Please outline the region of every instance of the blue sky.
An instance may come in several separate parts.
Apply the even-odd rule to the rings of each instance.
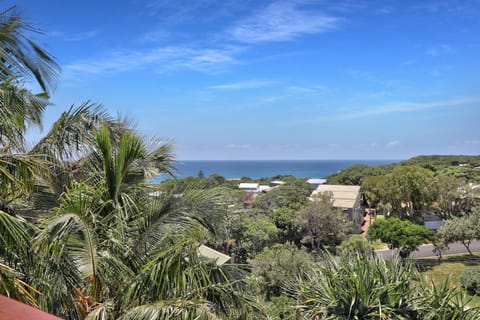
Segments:
[[[173,0],[35,1],[2,1],[3,8],[14,3],[30,23],[44,30],[45,34],[37,37],[57,58],[62,68],[62,76],[45,119],[46,127],[71,105],[88,100],[101,103],[113,114],[129,115],[143,134],[174,141],[177,159],[400,159],[422,154],[480,154],[480,0],[404,1],[287,1]]]

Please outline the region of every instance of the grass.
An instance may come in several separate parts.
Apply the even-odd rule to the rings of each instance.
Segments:
[[[461,291],[460,277],[467,267],[475,265],[480,265],[480,254],[477,253],[473,255],[463,254],[446,256],[440,261],[436,258],[431,258],[417,259],[416,262],[419,268],[428,280],[433,281],[436,283],[441,283],[448,280],[451,285]],[[472,296],[468,295],[468,297],[472,299],[469,303],[470,306],[475,307],[480,307],[480,296]]]

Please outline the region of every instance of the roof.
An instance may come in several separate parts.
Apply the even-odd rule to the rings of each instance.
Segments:
[[[259,184],[257,183],[240,183],[239,186],[240,189],[258,189]]]
[[[33,319],[38,320],[62,320],[62,319],[30,306],[2,295],[0,295],[0,319],[5,320],[29,320]]]
[[[320,179],[312,178],[307,180],[307,183],[314,184],[325,184],[327,183],[327,179]]]
[[[347,208],[353,208],[358,197],[360,190],[360,186],[331,185],[321,184],[312,192],[311,198],[312,197],[319,193],[328,192],[332,192],[333,196],[333,203],[334,207]]]
[[[209,260],[213,260],[216,264],[217,266],[221,266],[227,262],[231,259],[231,257],[202,244],[198,249],[199,254],[203,257],[208,259]]]
[[[261,192],[265,191],[265,192],[269,191],[272,187],[271,187],[267,185],[259,185],[258,190]]]
[[[281,185],[287,183],[285,182],[280,180],[277,180],[269,182],[272,184],[277,184]]]

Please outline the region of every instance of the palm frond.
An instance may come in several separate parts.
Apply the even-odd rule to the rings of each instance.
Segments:
[[[62,113],[60,117],[52,126],[48,133],[31,149],[30,153],[48,156],[49,160],[67,161],[71,162],[77,160],[91,152],[95,139],[96,132],[104,125],[113,121],[105,112],[101,105],[87,101],[77,106],[72,105],[68,111]]]
[[[10,79],[32,79],[36,81],[44,92],[51,92],[55,86],[59,77],[60,69],[54,58],[50,54],[31,39],[29,35],[41,32],[27,23],[26,23],[22,17],[16,13],[14,6],[0,12],[0,82],[2,83]]]
[[[182,300],[165,300],[136,307],[129,311],[124,315],[119,318],[122,320],[150,320],[154,319],[161,320],[177,319],[194,320],[213,320],[222,319],[213,312],[214,306],[206,300],[198,299],[190,299]]]
[[[0,85],[0,146],[7,147],[13,151],[24,151],[24,137],[27,129],[31,126],[41,127],[41,116],[49,102],[41,95],[35,95],[27,90],[13,86],[9,80]]]

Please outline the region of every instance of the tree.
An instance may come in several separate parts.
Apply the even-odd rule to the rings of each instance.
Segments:
[[[0,84],[10,80],[21,82],[25,79],[33,78],[46,93],[54,86],[58,78],[59,72],[59,67],[52,56],[34,41],[30,38],[30,33],[39,33],[39,30],[26,23],[23,17],[22,17],[15,12],[15,6],[4,10],[0,14],[0,42],[1,46],[0,53]]]
[[[255,258],[249,261],[252,265],[252,275],[256,277],[261,289],[261,291],[267,301],[276,296],[281,296],[283,292],[283,288],[287,285],[287,282],[293,282],[307,272],[313,265],[313,258],[304,248],[299,249],[293,244],[287,243],[285,244],[277,244],[271,247],[265,247],[262,252],[258,254]]]
[[[384,202],[390,204],[392,209],[392,214],[400,218],[408,218],[414,221],[420,221],[424,210],[430,208],[436,199],[436,188],[435,188],[433,172],[424,168],[415,166],[401,166],[393,169],[391,173],[385,176],[385,183],[382,198],[385,199]]]
[[[48,103],[46,93],[55,85],[59,72],[58,66],[52,57],[40,46],[30,38],[31,32],[38,31],[25,23],[23,18],[17,15],[12,7],[0,12],[0,276],[1,280],[0,292],[16,298],[38,308],[39,304],[35,297],[37,291],[32,285],[29,277],[39,270],[39,263],[34,257],[31,247],[37,227],[31,224],[23,217],[15,215],[14,201],[22,200],[33,191],[36,177],[46,171],[47,165],[36,157],[25,154],[25,133],[28,128],[34,126],[41,127],[41,115]],[[36,95],[22,87],[25,81],[31,79],[44,91]]]
[[[390,249],[399,249],[399,253],[402,259],[406,259],[414,250],[417,250],[418,246],[432,240],[433,236],[433,232],[429,230],[424,226],[415,224],[409,221],[396,218],[391,218],[389,219],[376,220],[369,228],[368,237],[371,240],[379,240],[389,245]]]
[[[0,12],[0,194],[0,209],[10,211],[12,201],[13,201],[32,192],[35,178],[40,173],[45,172],[46,167],[45,163],[36,157],[25,154],[25,134],[27,129],[32,126],[41,127],[41,119],[43,112],[48,104],[47,98],[51,88],[55,86],[59,73],[59,68],[52,56],[29,37],[34,33],[39,31],[25,22],[23,18],[15,13],[15,8],[11,7]],[[26,79],[37,83],[43,92],[36,94],[22,87]]]
[[[435,182],[438,195],[435,205],[436,209],[438,209],[438,214],[443,218],[448,218],[456,214],[460,214],[462,210],[461,205],[462,201],[462,197],[461,190],[465,187],[466,183],[460,179],[454,177],[448,176],[437,176]]]
[[[318,251],[326,246],[340,244],[352,230],[352,223],[348,221],[348,217],[337,208],[333,207],[332,193],[319,193],[317,198],[316,198],[306,207],[301,210],[297,220],[297,224],[300,228],[304,236],[302,241],[313,249]]]
[[[246,212],[238,216],[237,224],[233,225],[232,236],[235,242],[235,244],[232,249],[234,254],[236,263],[245,263],[248,258],[252,258],[266,247],[271,245],[276,242],[279,230],[277,229],[275,225],[268,217],[261,213],[252,213]]]
[[[15,7],[11,7],[0,12],[0,146],[16,150],[22,150],[25,131],[30,126],[41,126],[41,116],[48,103],[47,99],[57,81],[60,69],[52,56],[34,41],[32,40],[31,35],[40,32],[28,24],[15,11]],[[34,94],[22,87],[26,80],[33,80],[43,92],[39,94]]]
[[[480,239],[480,210],[476,209],[472,214],[468,216],[456,217],[446,220],[445,224],[438,229],[437,233],[438,239],[442,242],[447,246],[451,243],[456,242],[461,242],[465,247],[471,256],[473,254],[470,249],[470,245],[471,241],[476,239]]]
[[[133,131],[125,131],[118,140],[111,136],[109,128],[103,127],[97,134],[96,140],[95,157],[91,157],[93,185],[76,183],[63,194],[60,205],[41,231],[34,246],[35,252],[47,265],[48,261],[59,261],[57,278],[46,277],[47,281],[36,285],[45,295],[37,299],[44,300],[48,311],[71,318],[89,317],[93,319],[112,318],[133,319],[149,319],[155,314],[163,316],[200,317],[242,317],[246,311],[255,312],[254,303],[244,296],[240,282],[234,279],[228,267],[222,268],[199,257],[197,250],[200,244],[206,240],[209,226],[202,218],[204,209],[213,209],[213,205],[206,207],[204,197],[197,191],[185,193],[180,197],[170,193],[150,199],[145,183],[151,172],[147,167],[156,166],[162,168],[167,165],[169,149],[162,146],[155,150],[148,150],[143,140]],[[65,304],[73,298],[84,302],[71,305]],[[70,273],[76,276],[69,281],[63,280]]]
[[[297,179],[274,188],[266,193],[260,194],[255,198],[254,207],[259,209],[266,213],[270,213],[278,208],[287,207],[296,210],[298,210],[308,203],[308,198],[313,190],[313,186],[302,180]]]
[[[355,185],[361,185],[365,177],[372,176],[381,176],[386,174],[391,170],[391,166],[369,166],[360,164],[351,166],[343,170],[328,177],[327,178],[330,184]]]
[[[282,243],[290,242],[294,243],[298,246],[300,246],[302,237],[302,233],[297,223],[297,217],[299,213],[297,210],[287,207],[282,207],[274,210],[270,216],[278,229],[279,229],[279,242]]]
[[[383,204],[382,201],[384,201],[384,195],[383,190],[385,190],[385,176],[366,176],[363,180],[361,186],[364,194],[370,207],[378,208],[379,207],[381,208]]]

